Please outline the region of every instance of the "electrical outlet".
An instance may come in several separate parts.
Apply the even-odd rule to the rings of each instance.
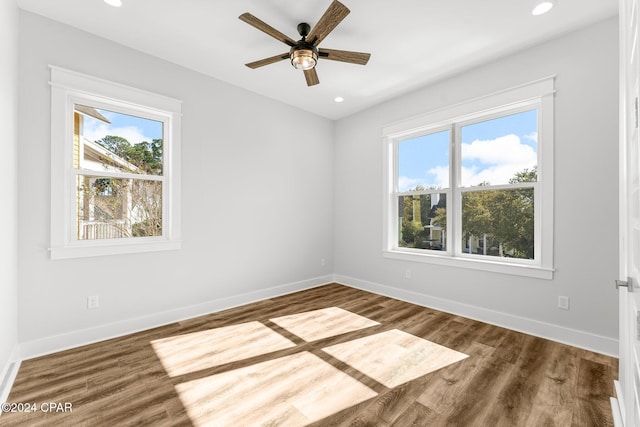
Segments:
[[[325,258],[322,258],[320,261],[320,265],[324,267],[326,265],[326,261]]]
[[[87,299],[87,308],[90,309],[95,309],[99,308],[99,297],[98,295],[94,295],[92,296],[88,296]]]
[[[569,297],[567,296],[559,296],[558,299],[558,308],[562,309],[569,310]]]
[[[411,270],[407,269],[406,271],[405,269],[405,277],[406,279],[410,279],[411,277]]]

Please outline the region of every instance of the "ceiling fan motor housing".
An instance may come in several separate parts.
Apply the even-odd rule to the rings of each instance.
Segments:
[[[299,25],[298,23],[297,29],[298,33],[304,38],[309,34],[311,28],[309,24],[307,23],[300,23]]]

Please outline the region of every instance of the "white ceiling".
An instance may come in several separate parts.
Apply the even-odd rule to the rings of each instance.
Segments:
[[[320,60],[317,69],[321,84],[307,88],[303,74],[284,61],[253,70],[245,67],[245,63],[287,52],[288,46],[237,19],[240,14],[249,12],[295,40],[299,39],[296,29],[298,23],[307,22],[313,27],[332,0],[122,0],[123,6],[116,9],[99,0],[17,0],[19,7],[81,29],[249,90],[331,119],[339,119],[449,75],[617,14],[618,0],[560,0],[548,15],[531,16],[532,0],[340,0],[352,11],[319,46],[325,48],[370,52],[372,56],[367,66]],[[346,100],[339,104],[332,100],[340,95]]]

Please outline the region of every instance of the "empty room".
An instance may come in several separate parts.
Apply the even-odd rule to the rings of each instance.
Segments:
[[[0,426],[88,425],[299,426],[640,426],[637,308],[640,304],[640,157],[638,143],[638,0],[471,1],[293,0],[236,1],[80,0],[2,0],[0,8],[0,114],[3,132],[0,177],[5,187],[0,209]]]

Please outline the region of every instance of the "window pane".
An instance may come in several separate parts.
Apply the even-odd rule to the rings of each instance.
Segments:
[[[400,196],[398,199],[399,218],[398,229],[398,247],[404,247],[437,250],[446,250],[446,193],[409,196]]]
[[[537,109],[527,111],[477,123],[461,127],[461,186],[465,187],[483,185],[500,185],[516,182],[537,181]]]
[[[163,126],[162,122],[82,105],[76,103],[74,118],[74,167],[78,169],[156,175],[163,175]]]
[[[533,187],[509,190],[493,190],[466,192],[462,193],[462,252],[489,256],[510,257],[526,259],[534,259],[534,192]]]
[[[105,177],[81,176],[77,176],[77,240],[87,240],[152,236],[162,236],[162,182],[158,181],[127,179],[118,179]]]
[[[398,142],[398,189],[402,192],[414,190],[449,188],[449,130],[426,135]]]

